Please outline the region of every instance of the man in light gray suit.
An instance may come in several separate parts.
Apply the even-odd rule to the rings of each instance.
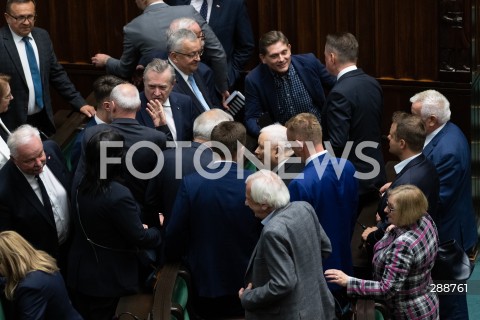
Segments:
[[[167,36],[166,31],[169,27],[172,21],[178,18],[189,17],[197,21],[203,32],[197,36],[205,39],[205,44],[204,48],[206,57],[211,62],[211,66],[214,72],[216,89],[221,93],[225,99],[228,95],[228,79],[227,60],[225,52],[221,44],[215,34],[202,17],[192,6],[170,6],[159,0],[136,0],[136,4],[144,13],[134,19],[124,27],[124,46],[122,56],[119,60],[113,58],[106,54],[98,53],[92,58],[92,62],[95,66],[100,67],[106,66],[107,72],[125,78],[129,78],[135,69],[141,56],[145,56],[154,51],[166,51]]]
[[[246,273],[246,279],[247,287],[239,289],[239,297],[243,306],[246,311],[245,316],[246,320],[253,319],[335,319],[334,299],[327,286],[326,281],[322,273],[322,258],[330,254],[332,249],[329,239],[319,223],[314,209],[308,203],[303,201],[290,203],[290,196],[287,188],[279,176],[269,170],[260,170],[246,179],[246,203],[254,212],[256,217],[262,219],[263,231],[251,257]]]

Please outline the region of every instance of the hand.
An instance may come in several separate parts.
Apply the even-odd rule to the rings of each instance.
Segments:
[[[382,220],[379,214],[378,213],[377,211],[376,216],[375,218],[377,223],[381,221]]]
[[[240,289],[238,293],[239,298],[241,299],[243,295],[245,290],[251,290],[253,286],[252,283],[249,283],[245,289],[243,288]]]
[[[163,226],[164,220],[165,218],[163,214],[161,213],[157,213],[159,214],[159,218],[160,226]]]
[[[144,224],[142,224],[144,229],[148,229],[148,225]]]
[[[154,100],[150,100],[147,104],[147,109],[146,109],[151,118],[153,122],[155,127],[157,127],[168,124],[166,123],[166,117],[162,105],[158,99],[152,99]]]
[[[376,227],[367,227],[363,232],[361,236],[364,242],[365,241],[366,241],[369,234],[379,229]]]
[[[228,110],[229,109],[228,104],[227,106],[225,102],[226,100],[230,95],[231,94],[227,91],[223,91],[225,92],[221,93],[222,97],[222,104],[224,108]]]
[[[346,287],[348,282],[349,277],[345,273],[340,270],[334,269],[327,269],[324,274],[326,278],[329,283],[334,283],[343,287]]]
[[[89,118],[95,115],[96,113],[96,111],[94,107],[90,105],[85,105],[80,108],[80,112],[84,114]]]
[[[111,56],[105,54],[99,53],[96,54],[96,55],[91,58],[92,64],[98,68],[106,66],[107,60],[111,58]]]
[[[137,65],[137,66],[132,76],[132,81],[134,85],[138,87],[142,84],[143,84],[143,80],[144,66],[142,65]]]
[[[392,224],[390,225],[386,228],[386,232],[389,232],[396,227],[396,226]]]
[[[389,182],[385,184],[380,188],[380,190],[379,191],[382,196],[384,192],[389,188],[392,183],[393,182]]]

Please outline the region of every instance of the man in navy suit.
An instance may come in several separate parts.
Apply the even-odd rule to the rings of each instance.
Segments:
[[[153,207],[147,209],[153,213],[161,213],[165,216],[163,226],[166,227],[170,219],[173,205],[182,180],[185,176],[198,171],[198,165],[205,169],[213,160],[213,154],[207,143],[211,138],[211,132],[216,125],[224,121],[233,121],[232,116],[225,112],[219,109],[213,109],[200,114],[195,120],[193,126],[193,141],[180,144],[174,149],[168,149],[163,153],[164,159],[163,167],[161,171],[149,184],[149,190],[145,193],[153,198],[151,200],[147,199],[146,203],[153,203]]]
[[[328,72],[337,77],[337,82],[327,97],[322,114],[322,127],[324,131],[324,140],[329,142],[336,156],[348,158],[355,166],[359,180],[359,211],[364,207],[368,206],[371,202],[377,203],[379,196],[378,190],[386,181],[381,144],[381,117],[383,109],[383,93],[379,84],[375,79],[356,67],[358,52],[358,43],[355,37],[349,33],[328,34],[325,47],[325,62]],[[349,142],[354,143],[348,151]]]
[[[242,316],[244,312],[237,295],[238,288],[243,287],[243,279],[249,260],[259,236],[260,226],[253,213],[245,204],[245,180],[252,172],[243,170],[236,162],[243,157],[243,146],[239,146],[238,142],[244,144],[246,139],[246,131],[243,125],[237,122],[227,121],[218,124],[212,131],[211,138],[214,143],[213,151],[219,155],[220,159],[214,163],[214,167],[184,177],[173,208],[171,218],[166,231],[166,257],[170,260],[178,260],[186,253],[186,261],[192,276],[194,292],[193,303],[196,310],[203,318],[235,316]]]
[[[303,174],[292,180],[288,187],[291,197],[291,201],[307,201],[314,207],[320,223],[329,237],[332,247],[332,254],[323,263],[325,271],[331,267],[344,270],[347,274],[352,274],[353,270],[350,244],[357,211],[358,199],[358,183],[354,175],[355,169],[350,161],[333,157],[323,148],[322,139],[322,128],[316,116],[308,113],[301,113],[291,119],[286,123],[288,140],[291,141],[294,152],[305,164]],[[347,302],[344,290],[336,285],[329,284],[330,290],[343,307]]]
[[[205,1],[207,8],[204,18],[217,36],[223,47],[227,56],[229,88],[231,88],[239,80],[240,76],[251,56],[255,45],[253,33],[245,1],[243,0],[170,0],[164,1],[170,5],[191,5],[200,13]]]
[[[419,118],[403,112],[397,112],[393,115],[390,131],[388,136],[390,148],[389,152],[398,157],[400,161],[394,168],[396,173],[396,177],[394,181],[383,186],[380,190],[383,195],[377,210],[380,220],[376,227],[367,228],[362,235],[363,240],[367,240],[367,247],[372,250],[370,252],[372,258],[374,244],[382,238],[389,223],[385,211],[385,207],[387,206],[388,190],[401,185],[409,184],[417,186],[425,195],[428,201],[428,212],[435,221],[439,221],[437,216],[439,193],[439,178],[435,167],[431,161],[426,158],[422,151],[426,135],[425,131],[425,127]],[[354,249],[358,246],[351,246]]]
[[[33,27],[36,19],[35,2],[22,0],[8,0],[6,5],[5,18],[8,25],[0,29],[0,72],[11,76],[10,86],[12,94],[15,98],[10,102],[10,111],[1,115],[3,122],[11,131],[23,124],[28,123],[36,127],[42,132],[48,136],[55,132],[53,109],[50,94],[50,83],[62,97],[72,105],[74,109],[81,112],[90,117],[95,114],[94,106],[89,106],[71,82],[62,66],[57,61],[49,35],[45,30]],[[35,69],[39,74],[40,80],[34,85],[34,79],[26,50],[26,36],[34,52],[36,58]]]
[[[190,96],[195,105],[197,112],[202,112],[220,106],[219,102],[214,89],[213,82],[206,82],[212,78],[200,73],[199,69],[201,56],[203,52],[202,44],[202,40],[198,38],[194,32],[188,29],[179,29],[168,35],[167,49],[169,53],[169,61],[175,69],[176,78],[177,82],[174,89],[176,91]],[[193,23],[198,27],[194,20],[188,19]],[[205,64],[202,68],[208,68]]]
[[[441,243],[453,239],[469,254],[475,249],[478,239],[475,217],[472,200],[470,151],[468,142],[460,128],[450,121],[450,104],[446,97],[436,90],[426,90],[415,95],[410,99],[412,113],[420,117],[425,124],[427,135],[423,150],[423,154],[435,165],[440,181],[440,191],[436,223]],[[465,295],[440,295],[440,319],[468,319],[468,309]]]
[[[141,124],[154,129],[158,128],[162,125],[166,125],[168,129],[169,140],[178,141],[191,141],[193,134],[193,122],[200,112],[195,109],[191,99],[186,95],[178,93],[172,91],[175,85],[175,80],[176,76],[173,67],[165,60],[157,59],[153,59],[146,67],[144,71],[144,92],[140,93],[141,106],[136,116],[137,121]]]
[[[30,125],[22,125],[11,134],[7,142],[10,149],[11,158],[0,171],[0,231],[13,230],[19,233],[37,249],[45,251],[57,259],[61,268],[65,267],[68,241],[71,233],[69,192],[70,188],[70,176],[66,167],[59,147],[52,141],[42,141],[38,130]],[[42,184],[46,193],[42,192]]]
[[[259,124],[260,119],[270,117],[267,124],[278,122],[283,125],[292,117],[303,112],[308,112],[314,114],[320,122],[321,111],[325,101],[325,95],[323,87],[332,88],[335,82],[334,77],[330,76],[322,63],[312,54],[291,55],[291,47],[288,40],[281,31],[269,31],[261,37],[259,45],[260,58],[262,63],[251,71],[245,78],[245,96],[246,100],[245,111],[245,120],[248,131],[254,138],[258,137],[261,127],[266,126]]]

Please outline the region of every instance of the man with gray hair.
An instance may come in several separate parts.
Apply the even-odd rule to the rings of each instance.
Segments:
[[[189,19],[184,18],[177,22],[178,26],[175,26],[170,30],[167,42],[168,58],[169,61],[175,69],[177,83],[174,89],[176,91],[190,96],[199,112],[205,111],[215,107],[219,107],[220,103],[217,98],[211,75],[211,70],[204,64],[200,70],[201,61],[201,57],[203,53],[202,39],[198,37],[192,29],[181,29],[175,30],[174,28],[183,25],[188,25]],[[197,23],[193,21],[189,28],[199,28]]]
[[[439,176],[440,184],[439,202],[437,212],[439,219],[436,223],[439,235],[440,243],[453,239],[469,254],[475,250],[478,238],[472,199],[470,149],[467,140],[461,129],[450,121],[450,104],[446,97],[436,90],[426,90],[415,95],[410,99],[412,114],[419,116],[425,124],[427,135],[423,150],[424,155],[433,163]],[[440,319],[468,319],[468,308],[465,295],[440,295]]]
[[[111,102],[110,108],[113,121],[109,124],[100,124],[86,129],[82,143],[82,155],[75,176],[73,188],[74,193],[84,173],[85,159],[85,147],[92,136],[101,131],[114,129],[124,136],[125,142],[123,147],[126,153],[132,146],[138,142],[143,143],[148,143],[148,147],[145,145],[134,152],[131,165],[127,165],[126,170],[122,173],[125,180],[125,185],[128,186],[141,208],[149,205],[144,201],[147,197],[145,194],[150,179],[161,169],[157,164],[158,157],[161,157],[161,150],[166,149],[166,136],[163,132],[141,125],[135,118],[141,103],[138,91],[136,87],[129,83],[125,83],[116,86],[112,91],[110,96]],[[155,226],[159,227],[158,215],[156,216],[146,216],[142,217],[142,222],[152,227]]]
[[[175,71],[168,61],[155,58],[145,68],[143,77],[144,85],[144,90],[140,95],[141,103],[141,107],[137,113],[136,118],[140,124],[159,130],[167,134],[168,140],[179,141],[190,141],[193,137],[192,133],[193,121],[200,112],[197,112],[189,96],[172,91],[175,85]]]
[[[11,230],[18,232],[37,249],[45,251],[57,259],[61,270],[66,270],[66,260],[71,232],[70,202],[69,198],[70,186],[70,176],[60,149],[55,142],[48,140],[42,143],[38,129],[28,125],[22,125],[12,132],[7,141],[11,156],[0,172],[0,231]]]
[[[246,199],[245,204],[249,206],[257,218],[261,219],[264,226],[259,240],[248,265],[245,277],[246,288],[239,289],[239,297],[246,312],[245,319],[293,319],[299,316],[306,319],[335,319],[334,299],[329,290],[325,279],[319,270],[322,270],[322,259],[327,257],[331,253],[332,249],[329,239],[319,222],[315,211],[309,203],[302,201],[290,203],[289,191],[279,176],[269,170],[261,170],[246,178]]]
[[[177,144],[177,148],[167,150],[163,153],[164,159],[164,164],[161,172],[151,181],[147,195],[154,197],[151,199],[147,199],[147,202],[152,204],[152,208],[146,208],[153,213],[162,213],[164,216],[164,228],[168,225],[172,208],[180,185],[184,176],[198,171],[199,168],[206,168],[213,160],[212,150],[209,148],[208,143],[211,138],[211,133],[214,127],[221,122],[228,121],[233,121],[232,116],[225,112],[219,109],[213,109],[200,114],[195,120],[193,126],[193,131],[194,137],[192,142],[183,142]]]
[[[300,158],[296,157],[287,137],[287,129],[285,126],[278,124],[272,124],[261,129],[258,139],[258,146],[255,151],[255,154],[259,160],[263,163],[266,168],[278,174],[287,186],[294,177],[303,171],[304,166]]]

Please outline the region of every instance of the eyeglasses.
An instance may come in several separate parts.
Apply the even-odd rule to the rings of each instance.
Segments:
[[[387,204],[386,202],[387,206],[386,209],[389,213],[395,211],[395,208],[394,208],[390,205],[388,201],[387,200]]]
[[[202,48],[202,50],[195,52],[190,53],[188,54],[180,52],[174,51],[176,53],[187,57],[191,59],[194,59],[196,56],[201,57],[203,54],[204,50]]]
[[[202,30],[198,35],[197,33],[197,38],[202,39],[200,40],[205,40],[205,38],[206,38],[204,33]]]
[[[21,16],[15,16],[7,12],[6,13],[7,15],[16,20],[16,22],[23,23],[28,20],[28,21],[32,23],[33,22],[36,20],[37,16],[35,13],[35,15]]]

